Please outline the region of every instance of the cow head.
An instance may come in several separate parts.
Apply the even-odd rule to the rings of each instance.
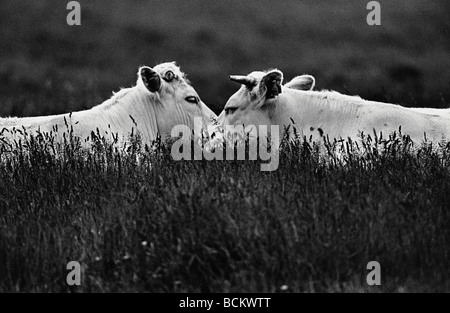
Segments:
[[[212,122],[211,118],[216,118],[216,115],[203,102],[196,91],[186,78],[186,76],[174,62],[160,64],[152,68],[145,66],[140,67],[138,71],[138,86],[151,101],[148,102],[148,110],[155,118],[153,119],[152,132],[156,132],[162,135],[170,134],[173,127],[177,125],[185,125],[192,129],[196,127],[205,127]],[[194,117],[202,117],[202,125],[194,125]]]
[[[276,108],[279,98],[282,97],[284,88],[300,90],[310,90],[314,87],[315,81],[313,77],[309,75],[305,75],[297,76],[288,83],[283,86],[283,73],[276,69],[265,72],[253,72],[246,76],[230,76],[230,80],[242,84],[242,87],[234,94],[230,98],[227,102],[223,111],[219,118],[223,125],[271,125],[271,115]]]

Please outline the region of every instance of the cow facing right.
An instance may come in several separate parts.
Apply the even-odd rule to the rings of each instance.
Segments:
[[[204,103],[186,78],[186,76],[174,62],[165,62],[154,67],[142,66],[138,69],[136,86],[122,89],[106,101],[87,110],[63,114],[32,117],[12,117],[0,118],[0,148],[14,149],[14,142],[24,141],[23,132],[33,135],[49,134],[58,142],[64,142],[65,131],[69,130],[72,135],[80,139],[83,146],[89,147],[93,136],[104,137],[123,146],[129,143],[130,134],[139,134],[143,143],[149,145],[160,136],[165,139],[176,125],[185,125],[191,129],[196,130],[195,134],[200,134],[202,126],[211,131],[215,128],[213,122],[216,117],[215,113]],[[202,122],[196,124],[196,119]]]

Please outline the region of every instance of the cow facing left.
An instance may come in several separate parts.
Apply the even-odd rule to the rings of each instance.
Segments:
[[[217,117],[202,101],[195,90],[186,78],[186,76],[174,62],[160,64],[152,68],[145,66],[139,68],[136,86],[122,89],[104,102],[90,109],[71,113],[48,116],[28,117],[20,118],[16,117],[0,118],[0,133],[1,145],[7,145],[20,138],[23,132],[34,135],[38,133],[51,133],[57,141],[62,141],[64,131],[71,129],[74,136],[80,137],[82,143],[89,143],[89,137],[94,133],[122,144],[126,143],[131,133],[139,134],[143,143],[149,144],[160,135],[164,137],[170,135],[171,129],[177,125],[185,125],[193,129],[208,127]],[[201,116],[202,125],[194,125],[195,117],[197,122]]]
[[[281,71],[274,69],[265,72],[255,71],[246,76],[230,76],[231,80],[242,85],[240,89],[229,98],[219,119],[224,127],[236,125],[274,126],[278,125],[280,130],[288,130],[312,141],[319,142],[329,138],[341,141],[350,138],[357,141],[361,134],[370,135],[387,138],[396,131],[400,131],[409,137],[415,145],[420,146],[423,141],[437,143],[450,139],[450,109],[420,108],[411,108],[389,103],[385,103],[365,100],[356,96],[350,96],[331,91],[311,91],[315,81],[313,77],[306,75],[297,77],[287,84],[282,85],[284,77]]]

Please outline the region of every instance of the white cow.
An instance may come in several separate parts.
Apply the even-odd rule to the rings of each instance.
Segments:
[[[215,127],[210,133],[214,133],[212,140],[210,140],[209,145],[215,147],[222,145],[224,139],[223,135],[225,132],[225,125],[232,126],[239,126],[245,124],[240,121],[235,124],[229,122],[229,120],[225,121],[225,116],[229,117],[235,110],[234,106],[225,107],[223,111],[222,111],[217,120],[219,127]],[[298,90],[312,90],[315,85],[315,80],[313,76],[309,75],[301,75],[294,78],[288,83],[283,86],[283,88],[288,88]],[[247,96],[251,96],[250,88],[254,88],[250,86],[256,86],[257,82],[256,76],[259,75],[255,72],[247,76],[239,76],[241,75],[230,76],[230,80],[243,84],[243,87],[237,93],[244,93],[248,92]],[[257,125],[263,125],[259,123],[254,124],[250,123],[246,123],[257,126]],[[233,129],[231,132],[238,133],[237,129]],[[281,88],[280,84],[277,88]],[[248,88],[244,88],[245,85]]]
[[[213,119],[218,117],[202,102],[195,90],[186,79],[184,74],[174,62],[160,64],[152,68],[145,66],[139,67],[137,83],[134,87],[122,89],[103,103],[87,110],[64,114],[47,116],[16,118],[18,117],[0,118],[0,144],[7,142],[12,138],[16,139],[23,130],[35,135],[38,130],[43,133],[56,133],[57,140],[61,140],[63,133],[73,128],[73,135],[80,137],[83,143],[91,136],[92,131],[112,140],[115,133],[119,143],[125,143],[132,131],[140,134],[143,143],[149,143],[157,138],[158,133],[163,136],[170,135],[171,129],[176,125],[186,125],[192,129],[202,127],[202,125],[194,125],[194,119],[202,121],[204,128],[211,124]]]
[[[356,140],[361,131],[366,134],[373,135],[375,129],[378,134],[382,131],[384,138],[401,127],[402,134],[409,135],[414,143],[422,143],[425,134],[428,141],[438,142],[445,138],[450,140],[450,109],[408,108],[393,104],[364,100],[359,97],[345,95],[331,91],[320,91],[298,90],[307,88],[295,88],[295,83],[282,86],[283,76],[281,71],[275,69],[265,72],[253,72],[247,76],[230,76],[231,80],[238,82],[243,85],[227,102],[224,109],[219,118],[224,126],[231,125],[280,125],[280,132],[294,122],[300,135],[320,141],[323,136],[328,135],[329,139],[351,138]],[[297,77],[293,82],[301,80]]]

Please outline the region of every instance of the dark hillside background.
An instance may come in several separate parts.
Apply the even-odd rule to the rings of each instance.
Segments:
[[[247,0],[207,1],[203,0],[177,1],[141,1],[135,0],[81,1],[81,26],[66,25],[67,1],[31,1],[1,0],[0,8],[0,116],[14,115],[21,116],[52,114],[90,107],[101,102],[110,96],[111,92],[134,84],[137,67],[143,64],[151,66],[163,61],[176,61],[188,75],[202,99],[219,113],[228,98],[238,87],[228,81],[228,74],[246,74],[252,71],[276,67],[284,72],[287,80],[298,74],[308,73],[316,76],[318,89],[331,89],[350,94],[357,94],[367,99],[392,102],[408,106],[448,107],[450,102],[450,5],[448,1],[409,0],[405,1],[380,1],[382,26],[367,26],[367,1],[287,1]]]

